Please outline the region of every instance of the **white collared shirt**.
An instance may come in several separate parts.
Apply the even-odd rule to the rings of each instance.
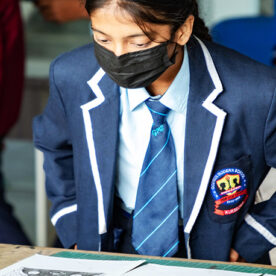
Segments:
[[[150,134],[153,121],[151,114],[144,102],[146,100],[151,97],[145,88],[127,89],[120,87],[121,94],[120,99],[121,101],[119,139],[119,150],[116,187],[117,189],[117,196],[122,199],[124,204],[123,208],[130,213],[134,209],[140,174],[144,159],[150,139]],[[187,104],[189,91],[190,77],[188,54],[186,47],[185,47],[183,63],[176,77],[164,95],[160,99],[161,103],[171,109],[167,121],[171,129],[175,144],[177,163],[177,171],[179,202],[181,216],[183,219],[183,204],[184,182],[184,154],[185,132]]]

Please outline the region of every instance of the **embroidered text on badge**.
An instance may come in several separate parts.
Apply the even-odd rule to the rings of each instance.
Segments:
[[[231,215],[239,211],[245,203],[248,197],[247,184],[246,176],[240,169],[236,168],[229,168],[218,171],[213,178],[211,184],[211,191],[212,195],[215,200],[215,208],[214,213],[221,216]]]

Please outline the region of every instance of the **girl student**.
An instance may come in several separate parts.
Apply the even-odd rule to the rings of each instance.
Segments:
[[[37,148],[44,152],[47,195],[52,202],[51,219],[64,246],[90,250],[109,251],[147,255],[170,256],[226,261],[245,260],[249,262],[267,262],[267,252],[276,245],[276,198],[275,194],[268,201],[255,205],[254,201],[257,189],[271,167],[276,167],[276,101],[275,97],[276,75],[271,69],[233,51],[212,43],[207,29],[198,14],[198,6],[196,0],[87,0],[85,5],[90,17],[94,42],[62,55],[53,61],[50,70],[50,97],[44,113],[34,119],[34,141]]]

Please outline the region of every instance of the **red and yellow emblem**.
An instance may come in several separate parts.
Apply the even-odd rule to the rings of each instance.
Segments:
[[[231,175],[232,174],[227,174],[220,179],[216,181],[216,183],[223,196],[223,194],[230,195],[234,194],[238,191],[237,190],[241,188],[240,183],[240,176],[239,174],[235,174]]]
[[[230,215],[238,212],[245,203],[248,197],[247,188],[247,183],[246,178],[243,172],[236,168],[229,168],[217,172],[214,177],[211,184],[211,191],[212,195],[215,200],[215,208],[214,213],[221,216]]]

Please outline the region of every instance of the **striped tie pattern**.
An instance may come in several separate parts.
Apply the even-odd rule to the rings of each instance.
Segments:
[[[153,100],[147,100],[145,103],[150,111],[153,119],[153,125],[151,131],[151,136],[141,172],[133,217],[132,242],[135,249],[139,254],[159,256],[172,256],[177,252],[178,246],[178,209],[179,211],[177,192],[177,175],[175,149],[172,135],[166,119],[170,109],[163,105],[159,101]]]

